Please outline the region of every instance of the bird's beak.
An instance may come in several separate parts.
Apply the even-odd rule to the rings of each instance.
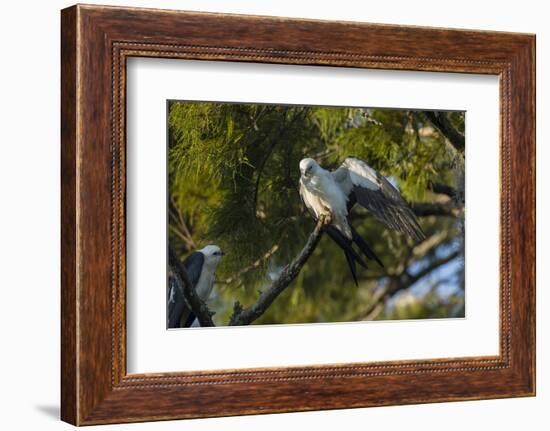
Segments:
[[[220,254],[221,252],[221,256],[225,256],[225,252],[221,251]]]

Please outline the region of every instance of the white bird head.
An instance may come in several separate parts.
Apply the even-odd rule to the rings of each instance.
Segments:
[[[216,268],[220,262],[222,257],[224,256],[224,252],[220,248],[219,246],[211,244],[206,246],[199,251],[205,256],[205,264],[212,267]]]
[[[305,158],[301,160],[299,164],[301,175],[305,177],[309,177],[313,175],[317,172],[320,167],[319,166],[315,160],[311,158]]]

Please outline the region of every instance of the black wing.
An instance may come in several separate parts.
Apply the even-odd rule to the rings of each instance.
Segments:
[[[348,195],[350,207],[357,203],[367,209],[379,220],[390,228],[408,235],[416,241],[422,241],[425,237],[416,217],[410,207],[397,190],[386,178],[360,160],[348,157],[339,170],[340,178],[344,169],[348,171],[348,179],[338,182]]]
[[[381,221],[390,228],[408,235],[416,241],[422,241],[425,236],[412,210],[389,181],[382,176],[380,180],[381,186],[379,190],[372,190],[359,186],[355,186],[353,190],[357,203],[369,210],[377,219]]]
[[[191,254],[184,260],[183,265],[187,273],[189,280],[195,288],[199,280],[204,262],[204,256],[202,252],[197,251]]]
[[[191,326],[194,319],[187,325],[191,311],[187,305],[181,288],[175,281],[173,277],[169,277],[167,305],[167,322],[168,328],[177,328]],[[189,279],[193,286],[196,287],[201,273],[204,261],[204,255],[200,252],[194,252],[187,257],[183,262],[183,266],[187,273]]]

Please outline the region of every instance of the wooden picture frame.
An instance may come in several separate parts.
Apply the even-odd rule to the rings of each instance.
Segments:
[[[414,27],[110,7],[77,5],[62,11],[61,42],[62,235],[61,416],[64,421],[78,425],[330,409],[535,395],[535,35]],[[125,269],[125,64],[131,56],[313,65],[402,70],[454,72],[498,75],[500,79],[501,214],[500,223],[500,354],[496,356],[276,368],[130,375],[126,374]]]

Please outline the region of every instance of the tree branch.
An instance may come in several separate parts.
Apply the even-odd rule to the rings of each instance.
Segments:
[[[413,276],[412,276],[405,272],[405,288],[412,286],[416,282],[430,273],[434,270],[460,256],[461,252],[460,250],[456,250],[445,257],[436,260]],[[394,292],[390,292],[393,294]]]
[[[454,199],[457,195],[457,192],[455,188],[451,186],[441,183],[437,183],[431,182],[433,183],[428,184],[428,188],[433,192],[439,194],[443,194],[448,196]]]
[[[433,111],[424,111],[424,113],[429,120],[449,141],[460,153],[463,153],[465,148],[465,139],[464,135],[457,130],[451,123],[443,112]]]
[[[251,264],[241,269],[235,274],[223,280],[216,281],[216,283],[223,284],[230,284],[235,281],[242,276],[251,271],[260,267],[263,263],[269,259],[277,252],[280,247],[279,242],[269,249],[266,253]]]
[[[235,309],[229,324],[235,326],[248,325],[261,316],[273,302],[292,282],[298,275],[301,269],[313,252],[319,242],[322,235],[322,229],[325,222],[325,217],[320,217],[314,229],[300,253],[293,259],[293,261],[284,268],[279,276],[268,288],[263,290],[256,302],[247,308],[243,309],[238,302],[235,305]]]
[[[449,201],[445,203],[412,203],[411,207],[416,216],[421,217],[432,216],[436,216],[457,217],[460,213],[460,209],[455,206],[452,201]]]
[[[191,242],[191,240],[187,237],[186,237],[184,233],[179,230],[176,226],[169,224],[169,230],[175,234],[183,243],[185,247],[189,250],[191,250],[194,248],[196,248],[195,244]]]
[[[450,217],[458,217],[462,211],[462,207],[456,204],[453,200],[450,199],[445,202],[436,202],[432,203],[428,202],[413,202],[409,203],[412,210],[417,217],[437,216]],[[364,211],[353,213],[352,216],[353,219],[361,220],[365,218],[372,217],[372,215]]]
[[[169,218],[173,219],[173,224],[169,222],[169,227],[182,241],[187,248],[187,249],[191,250],[196,248],[196,244],[192,236],[191,231],[187,225],[186,221],[177,204],[173,196],[169,200]]]
[[[438,268],[448,263],[460,255],[460,251],[457,250],[451,253],[447,256],[443,258],[435,260],[426,267],[413,276],[404,271],[399,275],[391,276],[388,287],[380,290],[375,296],[370,305],[360,314],[356,320],[367,320],[375,316],[375,312],[390,298],[396,295],[397,293],[410,287],[422,278]]]
[[[171,247],[169,247],[169,264],[172,268],[176,283],[181,287],[184,298],[197,318],[201,326],[206,327],[211,327],[215,326],[212,317],[213,314],[206,305],[200,298],[196,292],[190,281],[183,265]]]

